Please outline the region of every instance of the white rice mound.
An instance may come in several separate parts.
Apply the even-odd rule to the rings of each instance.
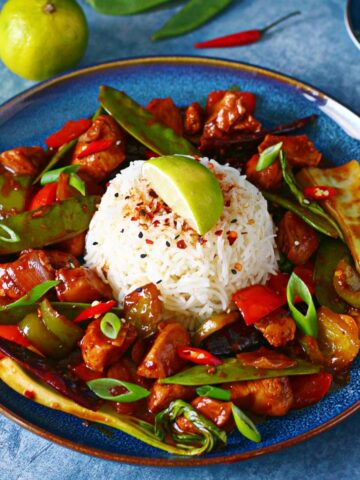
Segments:
[[[274,225],[267,208],[267,203],[260,191],[235,169],[229,166],[223,166],[214,161],[203,158],[200,163],[212,170],[219,182],[223,192],[225,205],[222,216],[214,227],[201,238],[183,219],[169,209],[156,195],[142,174],[143,161],[134,161],[111,181],[91,222],[86,241],[86,265],[95,269],[102,278],[110,284],[120,305],[126,294],[150,282],[157,284],[164,304],[164,317],[182,321],[189,328],[193,328],[214,313],[225,311],[232,307],[231,297],[239,289],[254,284],[266,282],[268,276],[276,271],[276,257]],[[237,238],[231,245],[230,236]],[[179,241],[185,242],[186,248],[178,248],[183,245]]]

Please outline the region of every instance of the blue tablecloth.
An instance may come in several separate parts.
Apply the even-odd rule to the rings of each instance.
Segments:
[[[344,21],[345,2],[341,0],[235,0],[232,6],[215,20],[197,31],[182,37],[156,43],[149,42],[149,35],[162,25],[170,15],[170,10],[159,10],[155,13],[124,18],[107,17],[93,13],[83,2],[90,24],[90,42],[82,66],[113,59],[144,55],[169,54],[204,54],[248,62],[275,69],[315,85],[338,99],[360,113],[360,52],[352,43],[346,32]],[[360,444],[360,412],[338,426],[314,439],[272,455],[237,464],[203,468],[185,469],[148,468],[117,464],[83,455],[60,447],[30,433],[4,418],[0,417],[0,479],[17,480],[46,480],[131,479],[220,479],[226,478],[230,480],[241,477],[249,480],[288,479],[355,479],[360,478],[359,456]],[[290,11],[299,9],[304,13],[275,30],[260,43],[241,48],[222,50],[195,50],[192,46],[195,41],[249,28],[260,27]],[[0,103],[33,84],[12,74],[0,63]],[[1,7],[5,0],[0,0]]]

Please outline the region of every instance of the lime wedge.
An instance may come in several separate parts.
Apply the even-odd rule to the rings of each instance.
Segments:
[[[219,183],[213,173],[199,162],[191,158],[177,155],[175,156],[164,156],[152,159],[145,162],[143,167],[142,174],[150,183],[152,188],[167,205],[177,214],[187,220],[190,226],[201,235],[205,234],[216,224],[222,213],[224,205],[223,196]]]

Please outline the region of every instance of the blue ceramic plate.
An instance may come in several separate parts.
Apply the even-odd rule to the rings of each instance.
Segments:
[[[145,104],[153,97],[171,96],[177,104],[184,105],[195,100],[203,101],[210,90],[225,89],[231,85],[238,85],[243,89],[256,93],[258,98],[257,115],[266,125],[278,124],[315,113],[319,114],[319,120],[307,132],[327,159],[338,164],[360,157],[360,119],[348,109],[318,90],[289,77],[253,66],[220,60],[191,57],[157,57],[126,60],[93,67],[51,80],[15,97],[0,108],[0,151],[20,145],[41,144],[43,139],[56,130],[67,120],[87,116],[96,110],[99,85],[106,84],[124,90],[139,102]],[[226,449],[198,458],[176,458],[140,442],[121,432],[112,430],[110,435],[92,426],[86,428],[80,419],[38,405],[14,392],[2,383],[0,390],[0,410],[21,425],[58,443],[86,453],[114,460],[140,464],[167,465],[190,465],[231,462],[270,452],[306,439],[328,428],[360,408],[360,361],[353,366],[350,382],[342,388],[329,394],[325,399],[313,407],[292,413],[283,418],[271,419],[260,426],[263,442],[256,445],[237,435],[231,435]]]
[[[360,0],[348,0],[345,13],[345,23],[349,34],[351,38],[357,47],[360,48]]]

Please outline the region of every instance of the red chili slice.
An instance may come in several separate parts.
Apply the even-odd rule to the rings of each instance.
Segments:
[[[332,376],[330,373],[320,372],[316,374],[289,377],[294,399],[292,408],[299,409],[311,405],[320,401],[327,393],[332,383]]]
[[[303,192],[305,197],[317,200],[325,200],[333,197],[337,195],[338,191],[337,189],[333,187],[323,186],[312,186],[308,187],[304,187]]]
[[[50,148],[59,148],[72,140],[76,139],[82,134],[89,129],[92,123],[91,120],[83,118],[76,121],[69,121],[58,131],[51,135],[45,140],[45,144]]]
[[[100,315],[106,313],[112,309],[116,304],[116,301],[112,300],[109,301],[100,303],[96,305],[87,308],[80,313],[74,320],[75,324],[76,323],[95,317],[96,315]]]
[[[37,192],[32,199],[29,206],[28,210],[35,210],[41,207],[49,205],[55,203],[56,199],[57,186],[58,186],[57,182],[53,182],[55,183],[50,183],[46,185]]]
[[[279,295],[269,287],[261,285],[254,285],[240,290],[235,293],[232,298],[239,309],[247,325],[252,325],[264,317],[285,304],[287,300],[281,295]]]
[[[218,366],[223,363],[220,359],[216,357],[209,352],[203,349],[191,347],[183,346],[178,346],[176,351],[178,356],[183,359],[190,361],[197,364],[202,365]]]
[[[85,363],[82,363],[72,368],[72,371],[81,379],[85,382],[86,382],[97,379],[103,377],[103,374],[99,372],[96,372],[92,370],[85,365]]]
[[[114,140],[112,139],[105,139],[101,140],[93,141],[93,142],[86,146],[86,148],[79,152],[76,156],[79,159],[83,158],[89,155],[101,152],[107,150],[112,146],[114,145]]]
[[[27,347],[31,345],[27,338],[23,336],[19,329],[17,325],[0,325],[0,337],[13,342],[17,343],[17,344],[22,346]],[[4,354],[0,354],[0,359],[4,358]]]

